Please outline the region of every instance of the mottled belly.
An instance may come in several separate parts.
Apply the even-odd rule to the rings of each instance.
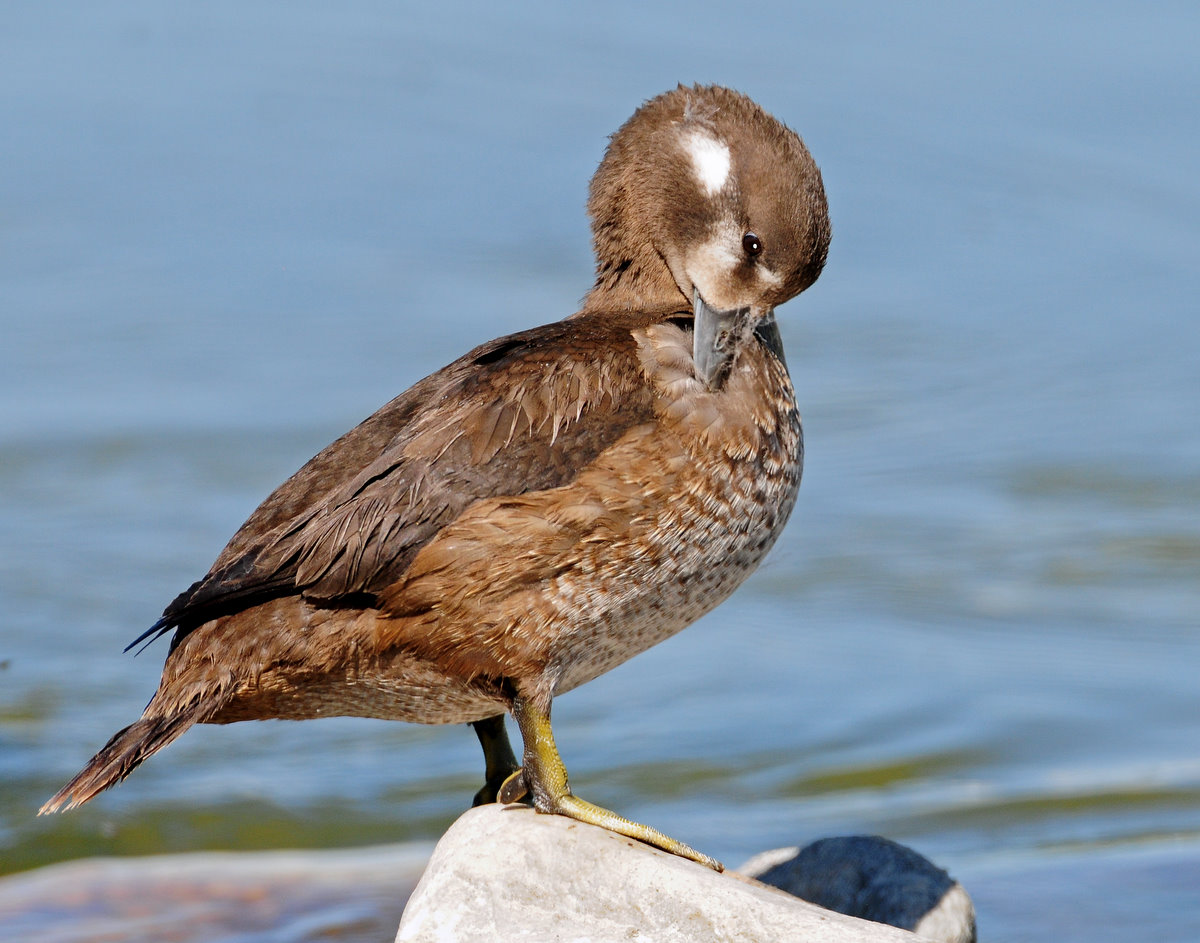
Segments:
[[[554,645],[549,669],[555,691],[560,693],[581,685],[675,634],[725,600],[753,572],[779,536],[794,504],[800,473],[799,462],[789,463],[771,478],[755,475],[753,467],[731,469],[732,475],[714,477],[679,500],[669,502],[634,545],[597,553],[591,569],[600,577],[591,581],[568,577],[561,580],[559,605],[576,616]]]

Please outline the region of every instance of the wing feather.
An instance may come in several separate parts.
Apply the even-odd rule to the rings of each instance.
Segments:
[[[638,365],[629,319],[576,317],[490,342],[426,378],[317,455],[270,496],[233,537],[206,576],[173,601],[156,627],[158,635],[175,628],[174,647],[190,630],[216,616],[237,611],[273,597],[296,594],[331,604],[377,596],[402,577],[418,551],[476,501],[563,486],[630,428],[652,419],[654,402]]]

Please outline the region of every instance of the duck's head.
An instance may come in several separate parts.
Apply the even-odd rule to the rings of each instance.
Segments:
[[[696,376],[713,385],[737,346],[780,305],[814,283],[825,262],[831,230],[820,172],[800,137],[744,95],[722,87],[680,87],[646,102],[614,135],[591,184],[589,205],[597,262],[597,280],[585,303],[585,309],[693,307],[696,315]]]

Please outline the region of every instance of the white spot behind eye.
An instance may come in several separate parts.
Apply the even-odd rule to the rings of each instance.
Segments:
[[[692,159],[698,178],[708,194],[713,195],[723,188],[729,176],[731,161],[729,147],[722,142],[702,132],[694,132],[686,140],[687,149]]]

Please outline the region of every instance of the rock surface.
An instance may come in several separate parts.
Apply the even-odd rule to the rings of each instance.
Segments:
[[[602,829],[557,816],[540,815],[523,806],[488,805],[467,812],[443,835],[403,915],[396,943],[414,943],[531,940],[652,941],[749,941],[805,940],[820,943],[901,943],[920,939],[905,931],[828,911],[736,873],[721,874]]]

